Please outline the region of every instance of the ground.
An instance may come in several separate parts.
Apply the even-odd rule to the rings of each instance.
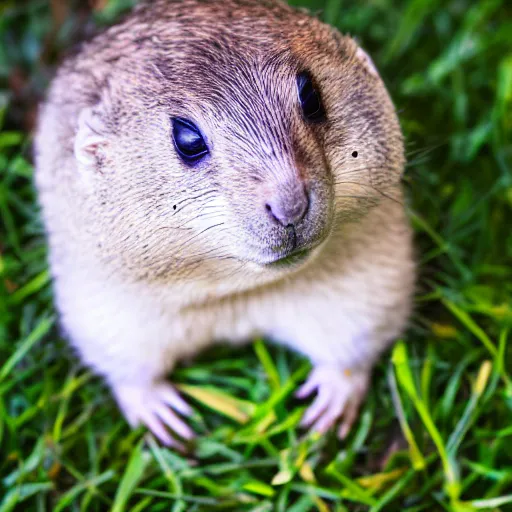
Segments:
[[[309,370],[307,360],[258,340],[244,350],[218,349],[174,374],[197,411],[191,425],[201,434],[192,457],[164,449],[140,430],[131,433],[101,381],[82,368],[59,335],[45,259],[46,249],[32,183],[31,138],[37,103],[63,49],[102,25],[111,23],[130,2],[119,0],[87,2],[0,0],[0,309],[0,512],[15,510],[212,511],[439,511],[512,510],[512,398],[510,330],[512,319],[512,7],[506,0],[399,0],[316,0],[292,2],[316,10],[322,18],[356,37],[373,56],[397,106],[407,142],[408,167],[404,181],[410,198],[410,215],[415,228],[420,273],[415,310],[409,330],[377,367],[362,415],[349,437],[341,443],[333,436],[315,438],[298,427],[304,404],[292,395]]]

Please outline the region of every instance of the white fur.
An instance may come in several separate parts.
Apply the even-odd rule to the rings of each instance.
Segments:
[[[185,101],[189,93],[161,83],[165,75],[148,62],[156,55],[165,63],[181,29],[159,13],[174,16],[166,1],[155,1],[154,26],[131,17],[123,29],[116,28],[83,47],[83,53],[60,72],[41,111],[36,143],[36,180],[48,235],[57,307],[70,340],[86,364],[105,377],[130,424],[145,423],[164,443],[178,446],[164,425],[186,438],[192,435],[177,415],[190,412],[163,378],[179,361],[220,340],[240,344],[260,334],[309,356],[316,368],[301,394],[319,393],[304,421],[323,432],[344,414],[340,436],[347,434],[367,387],[371,368],[382,351],[403,331],[409,316],[415,275],[410,228],[404,210],[399,178],[403,169],[403,145],[394,108],[380,80],[367,80],[368,72],[377,73],[369,57],[348,38],[334,39],[332,31],[303,13],[275,3],[284,14],[268,22],[277,35],[254,34],[264,39],[281,41],[282,22],[290,33],[292,49],[308,49],[312,71],[323,79],[326,104],[333,110],[332,126],[321,140],[298,114],[295,86],[277,87],[269,93],[288,98],[281,116],[294,115],[295,139],[279,135],[289,146],[299,138],[307,157],[300,162],[304,179],[321,191],[312,224],[326,218],[322,241],[298,267],[271,268],[255,263],[266,256],[260,248],[270,230],[264,207],[266,195],[282,186],[284,176],[297,175],[292,159],[269,150],[270,132],[250,140],[254,130],[265,131],[266,123],[257,124],[245,134],[245,153],[232,154],[241,150],[240,138],[225,133],[229,122],[216,134],[217,115],[202,117],[197,98],[191,97],[191,114],[215,136],[213,162],[236,162],[210,171],[184,168],[172,147],[167,95]],[[189,1],[191,9],[220,8],[230,14],[218,22],[231,26],[231,1],[215,4]],[[155,47],[133,39],[136,34],[153,31]],[[268,13],[256,0],[243,7],[256,16]],[[241,13],[238,28],[245,37],[251,18]],[[256,169],[268,182],[261,185],[247,177]],[[351,87],[357,92],[358,104],[349,101]],[[265,105],[257,103],[262,119],[267,114]],[[311,27],[311,32],[296,32],[295,27]],[[326,45],[309,44],[322,37]],[[226,181],[221,188],[215,179]],[[181,55],[182,66],[189,61]]]

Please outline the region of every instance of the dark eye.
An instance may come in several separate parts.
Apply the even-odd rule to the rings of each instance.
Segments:
[[[187,165],[192,165],[196,163],[209,153],[208,148],[202,134],[197,126],[189,120],[181,118],[175,118],[172,120],[173,128],[173,142],[180,157]]]
[[[314,85],[310,75],[306,72],[301,72],[297,78],[297,82],[300,102],[303,114],[305,118],[313,122],[318,122],[325,119],[325,113],[320,96]]]

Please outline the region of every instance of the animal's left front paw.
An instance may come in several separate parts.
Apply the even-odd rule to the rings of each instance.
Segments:
[[[348,434],[354,422],[357,418],[359,408],[366,395],[370,378],[370,371],[364,371],[352,372],[348,370],[343,370],[334,365],[322,365],[314,368],[307,380],[297,392],[296,397],[303,399],[310,395],[316,390],[317,394],[312,404],[306,411],[301,422],[301,426],[310,427],[314,432],[324,433],[330,429],[341,417],[342,419],[338,432],[339,438],[344,439]]]

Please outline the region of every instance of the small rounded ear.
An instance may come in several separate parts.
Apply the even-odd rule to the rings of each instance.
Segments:
[[[372,59],[362,48],[358,47],[355,55],[356,59],[360,61],[364,66],[367,71],[374,76],[379,77],[378,71]]]
[[[86,107],[80,112],[78,120],[78,127],[74,142],[74,151],[75,157],[79,163],[89,167],[97,165],[101,160],[103,148],[107,145],[107,129],[97,109],[93,107]]]

